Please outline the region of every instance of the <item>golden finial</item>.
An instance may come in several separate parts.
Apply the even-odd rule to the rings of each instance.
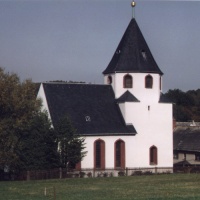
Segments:
[[[131,6],[134,7],[136,6],[136,4],[133,0],[133,2],[131,2]]]

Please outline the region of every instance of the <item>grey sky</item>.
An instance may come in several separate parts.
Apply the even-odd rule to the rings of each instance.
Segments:
[[[8,71],[17,73],[22,79],[31,78],[36,82],[55,80],[63,80],[82,81],[94,83],[103,83],[102,71],[106,68],[123,34],[131,19],[132,12],[130,4],[131,0],[61,0],[26,0],[8,0],[4,1],[0,0],[0,66],[5,68]],[[158,65],[164,73],[164,82],[163,88],[164,92],[170,89],[178,88],[185,91],[200,88],[200,1],[142,1],[138,0],[135,10],[136,20],[145,38]]]

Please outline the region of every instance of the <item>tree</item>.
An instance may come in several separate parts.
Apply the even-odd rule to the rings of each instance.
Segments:
[[[189,121],[193,120],[198,121],[200,120],[200,91],[199,89],[195,91],[196,90],[192,90],[185,92],[184,92],[178,89],[173,89],[175,90],[169,90],[165,95],[168,99],[172,99],[171,100],[174,104],[173,108],[173,112],[174,118],[178,121]]]
[[[30,168],[34,167],[38,164],[38,168],[42,166],[40,163],[35,164],[39,152],[44,154],[48,151],[39,149],[39,148],[43,140],[43,148],[45,145],[45,140],[49,142],[51,146],[54,139],[54,143],[55,141],[50,130],[51,126],[46,119],[47,117],[45,113],[41,113],[41,101],[36,99],[36,85],[30,80],[26,80],[21,83],[17,74],[13,73],[7,73],[4,69],[0,68],[0,135],[0,169],[3,170],[7,169],[11,170]],[[34,163],[32,167],[31,166],[31,162],[28,158],[30,155],[30,159],[34,159]],[[34,145],[36,145],[38,149],[34,149]],[[27,139],[28,144],[25,143]]]
[[[19,142],[16,148],[16,151],[18,155],[19,159],[18,168],[21,170],[33,170],[46,169],[50,169],[58,167],[59,163],[59,155],[58,155],[56,139],[55,134],[50,122],[46,113],[40,112],[34,117],[34,118],[29,121],[29,126],[25,126],[27,127],[20,133],[21,137],[19,138]]]
[[[60,166],[66,168],[64,167],[70,168],[74,168],[76,164],[80,162],[86,154],[88,152],[82,151],[85,149],[84,144],[85,139],[81,137],[77,134],[75,129],[74,129],[70,120],[67,116],[62,117],[55,126],[55,130],[56,132],[58,145],[60,156]]]
[[[165,94],[168,98],[172,100],[172,102],[176,104],[176,105],[187,106],[192,106],[196,103],[195,102],[193,98],[190,94],[184,92],[178,89],[173,89],[175,90],[170,90]]]

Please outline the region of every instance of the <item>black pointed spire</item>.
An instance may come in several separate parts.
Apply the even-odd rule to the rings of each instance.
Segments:
[[[118,73],[122,72],[123,73],[156,73],[161,75],[163,74],[162,72],[157,65],[144,38],[137,24],[136,19],[132,18],[119,44],[109,64],[105,70],[104,69],[103,74]]]

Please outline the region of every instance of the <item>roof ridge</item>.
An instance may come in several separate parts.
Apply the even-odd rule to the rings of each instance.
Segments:
[[[104,86],[108,86],[102,83],[100,84],[85,83],[76,83],[62,82],[40,82],[43,84],[52,84],[53,86],[53,84],[68,85],[88,85],[97,86],[101,85]]]

